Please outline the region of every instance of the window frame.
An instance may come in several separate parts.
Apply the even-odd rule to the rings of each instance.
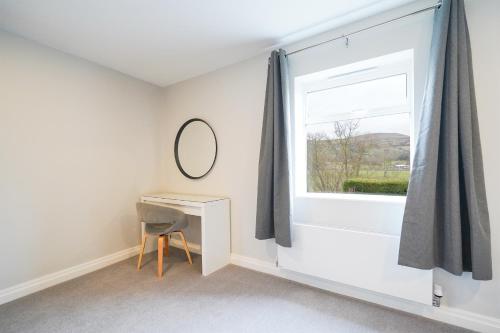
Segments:
[[[381,56],[308,74],[294,77],[293,114],[294,119],[292,131],[293,167],[293,181],[295,197],[335,199],[401,203],[406,201],[406,196],[401,196],[385,194],[351,193],[335,192],[331,193],[307,192],[307,94],[314,91],[333,88],[346,85],[359,83],[365,81],[380,79],[385,77],[402,74],[407,74],[407,99],[404,108],[408,110],[410,122],[410,174],[414,151],[414,135],[415,131],[414,106],[415,85],[414,80],[414,55],[412,49]]]

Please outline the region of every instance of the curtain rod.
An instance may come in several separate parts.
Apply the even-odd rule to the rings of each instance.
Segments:
[[[294,51],[287,53],[287,56],[295,54],[318,46],[338,40],[342,39],[346,39],[346,44],[347,46],[349,41],[348,37],[365,31],[370,29],[384,25],[404,18],[422,13],[431,10],[433,10],[440,7],[442,3],[440,0],[437,4],[397,17],[377,24],[360,29],[347,34],[344,34],[340,36],[310,45]]]

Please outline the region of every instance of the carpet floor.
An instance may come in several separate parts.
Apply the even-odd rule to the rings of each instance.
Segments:
[[[298,332],[302,333],[317,332],[469,332],[462,329],[320,290],[275,277],[230,265],[206,277],[201,277],[201,257],[193,255],[193,267],[188,264],[182,252],[171,250],[164,278],[160,280],[155,277],[156,264],[155,256],[146,255],[143,268],[139,273],[135,267],[137,257],[129,259],[92,273],[0,306],[0,332],[164,332]]]

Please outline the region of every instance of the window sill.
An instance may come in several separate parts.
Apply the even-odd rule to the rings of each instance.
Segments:
[[[406,196],[388,195],[366,194],[339,193],[314,193],[308,192],[306,193],[295,194],[295,198],[300,199],[317,199],[336,200],[353,201],[374,202],[387,203],[406,204]]]

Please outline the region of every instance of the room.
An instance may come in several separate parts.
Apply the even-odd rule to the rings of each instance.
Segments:
[[[500,332],[500,196],[496,190],[500,183],[498,94],[500,90],[500,1],[496,0],[231,0],[139,0],[0,0],[0,244],[0,332],[496,332]]]

